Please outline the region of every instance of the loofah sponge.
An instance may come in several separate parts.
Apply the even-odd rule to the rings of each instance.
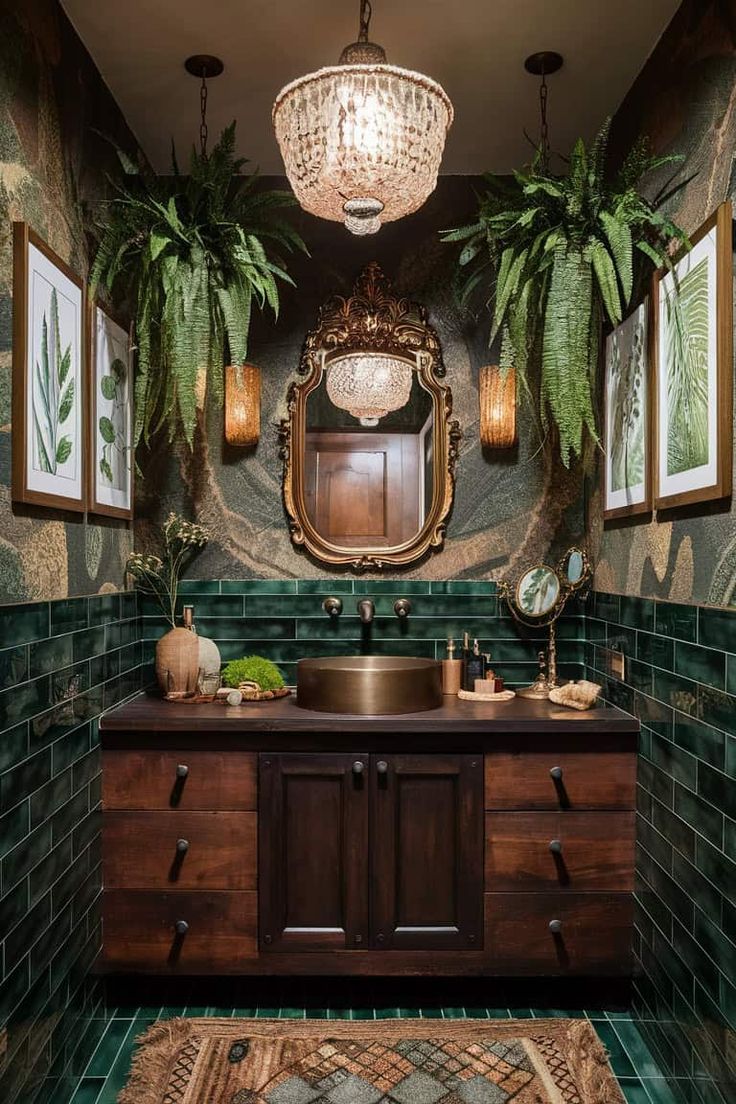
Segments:
[[[571,682],[563,686],[552,689],[549,693],[549,698],[553,703],[580,710],[586,710],[594,707],[601,690],[601,686],[590,681],[582,680],[577,682]]]

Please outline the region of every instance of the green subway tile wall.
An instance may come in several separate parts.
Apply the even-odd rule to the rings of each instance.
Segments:
[[[714,1104],[736,1100],[736,742],[736,609],[702,607],[594,592],[588,601],[586,660],[587,676],[603,684],[606,699],[639,716],[642,726],[638,785],[636,927],[635,948],[641,971],[636,986],[636,1009],[647,1039],[684,1103]],[[607,648],[625,653],[624,680],[618,680],[609,674]]]
[[[260,653],[278,664],[290,684],[296,680],[296,661],[301,657],[340,654],[391,654],[444,658],[447,638],[452,636],[459,646],[463,631],[479,639],[482,651],[491,653],[494,668],[511,686],[530,682],[537,674],[537,652],[546,645],[546,632],[523,627],[512,618],[504,601],[497,596],[495,582],[474,580],[428,581],[326,579],[322,580],[223,580],[218,583],[189,580],[182,585],[179,605],[192,604],[197,632],[216,641],[224,662],[248,654]],[[584,660],[584,604],[571,603],[558,624],[558,660],[563,677],[580,677]],[[152,662],[155,643],[166,627],[153,600],[141,599],[144,662]],[[364,596],[375,600],[375,620],[368,626],[361,625],[356,605]],[[331,620],[321,606],[330,594],[343,599],[343,613]],[[407,596],[413,605],[408,619],[399,621],[393,610],[395,600]]]
[[[641,1026],[682,1104],[713,1104],[734,1098],[733,1032],[736,1027],[736,711],[736,612],[596,593],[567,612],[557,626],[562,677],[589,676],[603,682],[606,699],[640,716],[642,725],[639,791],[636,951],[641,965],[636,1007]],[[7,1051],[0,1060],[0,1100],[44,1102],[55,1089],[57,1102],[74,1083],[107,1020],[99,991],[87,975],[100,943],[97,903],[100,888],[99,845],[96,815],[99,800],[98,717],[102,709],[123,699],[151,678],[154,642],[165,629],[153,606],[129,593],[0,608],[0,837],[2,841],[0,934],[5,933],[0,991],[0,1026],[7,1029]],[[182,586],[181,603],[193,604],[199,631],[218,641],[224,660],[258,651],[278,662],[291,682],[298,657],[339,652],[443,655],[447,636],[476,635],[510,685],[530,681],[546,636],[516,624],[490,581],[342,580],[189,580]],[[607,673],[606,649],[625,652],[625,680],[614,679]],[[355,605],[365,595],[376,601],[376,618],[369,628],[361,626]],[[332,622],[320,605],[330,593],[343,597],[344,612]],[[405,623],[393,615],[393,601],[408,596],[414,609]]]
[[[88,973],[102,943],[98,904],[101,885],[99,825],[100,769],[97,726],[100,712],[140,689],[141,649],[136,594],[127,592],[0,607],[0,1012],[0,1099],[5,1104],[45,1100],[51,1090],[73,1085],[104,1029],[99,988]]]

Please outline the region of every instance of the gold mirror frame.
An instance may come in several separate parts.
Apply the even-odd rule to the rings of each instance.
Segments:
[[[572,593],[576,593],[589,585],[592,573],[591,565],[586,550],[578,546],[571,546],[557,564],[557,572],[567,588]],[[581,560],[581,575],[577,580],[571,581],[569,577],[569,562],[574,554],[579,555]]]
[[[287,395],[288,417],[280,423],[281,456],[283,463],[283,497],[293,543],[327,565],[350,567],[356,571],[409,565],[442,546],[454,496],[455,469],[461,435],[458,421],[452,419],[452,395],[449,387],[440,382],[445,373],[439,340],[423,306],[394,294],[378,263],[372,262],[361,272],[350,297],[334,295],[321,306],[317,327],[307,334],[298,370],[305,380],[291,383]],[[325,540],[310,521],[306,507],[304,484],[304,459],[307,424],[307,398],[319,386],[329,361],[341,353],[359,350],[390,353],[408,362],[433,400],[434,453],[432,507],[421,529],[409,540],[392,547],[345,548]]]
[[[527,619],[532,624],[543,624],[551,614],[559,615],[557,611],[564,605],[564,589],[562,581],[555,568],[545,563],[539,563],[525,570],[519,578],[515,587],[513,600],[518,611],[522,617]],[[534,572],[541,570],[545,571],[556,580],[557,587],[554,599],[548,607],[537,614],[531,613],[524,608],[520,600],[522,584],[526,578]]]

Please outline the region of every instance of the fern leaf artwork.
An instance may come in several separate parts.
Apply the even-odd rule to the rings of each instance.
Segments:
[[[103,211],[99,225],[99,241],[91,276],[92,292],[98,284],[134,302],[137,357],[134,440],[147,442],[163,428],[171,441],[180,437],[191,449],[198,418],[213,403],[221,406],[225,363],[245,364],[253,305],[278,316],[280,284],[292,283],[282,256],[294,250],[306,250],[302,239],[281,212],[296,203],[290,192],[257,188],[255,174],[241,175],[245,161],[235,155],[235,123],[230,124],[207,156],[193,149],[188,177],[180,174],[174,152],[173,175],[160,178],[127,170],[125,181]]]
[[[615,494],[643,486],[645,479],[645,440],[647,364],[647,307],[642,305],[608,338],[606,373],[608,390],[607,403],[608,412],[609,472],[609,491]]]
[[[665,342],[667,395],[667,475],[672,476],[706,465],[709,460],[709,369],[709,312],[708,259],[704,258],[682,277],[667,295],[665,308],[666,326]]]
[[[598,442],[596,373],[604,325],[617,326],[635,303],[637,293],[656,266],[670,266],[671,245],[690,246],[685,233],[658,210],[679,188],[668,187],[651,203],[639,192],[641,178],[680,158],[652,157],[645,142],[636,143],[616,176],[607,175],[606,156],[609,126],[606,122],[590,147],[578,140],[562,176],[549,172],[539,151],[528,168],[509,177],[486,176],[473,223],[445,232],[442,239],[458,247],[457,272],[461,301],[472,308],[479,304],[491,314],[490,340],[501,334],[500,367],[515,367],[524,392],[535,400],[542,425],[555,431],[562,462],[567,466],[583,452],[586,438]],[[636,456],[628,454],[623,464],[635,464]]]
[[[57,476],[61,467],[69,461],[73,450],[72,436],[67,430],[74,403],[75,386],[74,379],[70,374],[71,362],[71,342],[62,350],[60,330],[57,291],[52,288],[48,314],[44,311],[42,319],[40,359],[36,360],[34,386],[32,394],[32,410],[37,461],[40,471]]]

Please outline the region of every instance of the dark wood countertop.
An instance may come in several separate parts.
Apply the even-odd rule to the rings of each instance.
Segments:
[[[395,735],[421,734],[433,743],[441,736],[445,749],[459,737],[557,734],[597,737],[589,742],[592,750],[601,750],[601,738],[637,734],[640,725],[636,718],[611,706],[582,712],[555,706],[551,703],[518,698],[502,703],[470,702],[447,696],[439,708],[430,711],[400,715],[366,716],[317,712],[298,708],[294,695],[280,700],[230,707],[217,704],[190,705],[166,702],[152,694],[143,693],[105,713],[99,722],[106,746],[124,746],[113,734],[125,734],[129,743],[135,743],[135,736],[154,735],[184,734],[201,739],[202,734],[215,733],[227,737],[227,744],[251,745],[258,734],[332,734]],[[634,746],[636,741],[624,739],[616,741],[625,747]]]

